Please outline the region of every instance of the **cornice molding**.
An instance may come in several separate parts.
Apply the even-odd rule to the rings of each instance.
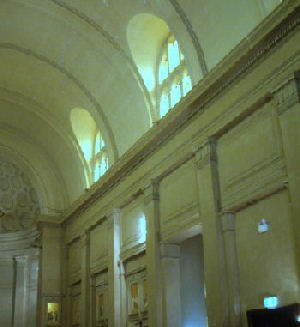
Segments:
[[[209,106],[211,102],[226,91],[240,79],[253,70],[253,67],[259,63],[263,58],[282,43],[300,24],[299,7],[290,8],[287,4],[286,11],[278,11],[261,27],[261,31],[259,26],[251,36],[252,47],[249,47],[249,41],[245,40],[240,43],[223,62],[225,65],[220,64],[199,83],[173,110],[169,112],[167,116],[147,132],[114,164],[100,180],[91,187],[88,193],[78,201],[74,202],[73,206],[62,215],[62,221],[67,220],[71,217],[77,216],[87,209],[101,197],[119,184],[124,178],[130,174],[150,156],[176,135],[180,129],[184,128],[188,122],[202,114]],[[292,1],[287,1],[289,5],[295,3]]]
[[[300,76],[299,72],[296,72],[295,74],[286,80],[278,87],[271,92],[274,94],[277,110],[278,115],[282,115],[295,105],[296,103],[300,103]]]
[[[200,146],[196,152],[196,158],[195,156],[196,165],[198,169],[201,169],[208,165],[213,163],[217,163],[216,143],[216,139],[212,138],[209,138],[204,144]]]

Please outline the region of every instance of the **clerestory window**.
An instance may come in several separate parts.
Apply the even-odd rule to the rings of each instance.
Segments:
[[[84,162],[85,170],[87,178],[87,184],[89,185],[94,182],[95,182],[107,171],[109,166],[108,162],[108,158],[107,147],[99,129],[98,128],[95,121],[87,110],[83,109],[78,109],[76,108],[71,111],[71,118],[72,128],[77,140],[84,158]]]
[[[183,54],[180,49],[178,42],[174,37],[174,35],[170,35],[167,40],[163,45],[161,53],[158,61],[159,63],[157,75],[157,105],[160,117],[165,116],[169,110],[173,108],[180,100],[183,97],[192,89],[192,81],[187,71],[185,59]]]

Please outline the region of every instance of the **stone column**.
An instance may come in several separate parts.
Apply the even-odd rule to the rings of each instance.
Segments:
[[[69,327],[71,326],[72,322],[72,289],[71,287],[67,287],[66,294],[66,301],[65,314],[65,318],[66,326]]]
[[[121,315],[120,298],[121,294],[120,293],[120,209],[114,207],[108,216],[108,296],[109,310],[108,323],[109,327],[120,327],[120,313]]]
[[[90,280],[91,281],[90,288],[90,316],[91,314],[90,322],[90,326],[96,326],[96,279],[94,275]]]
[[[1,310],[0,319],[0,326],[7,327],[11,327],[13,322],[13,318],[14,312],[13,313],[14,301],[14,297],[13,293],[14,285],[14,278],[13,259],[10,257],[5,258],[1,257],[0,260],[0,270],[1,274],[0,283],[0,306]]]
[[[222,217],[222,223],[224,239],[225,248],[226,266],[227,275],[228,291],[229,313],[229,322],[230,326],[235,327],[241,326],[241,314],[240,295],[239,272],[237,257],[236,245],[235,238],[235,217],[233,213],[229,212],[225,212]]]
[[[20,327],[25,326],[26,320],[26,316],[28,301],[28,257],[26,254],[21,256],[15,256],[16,275],[15,294],[14,320],[14,327]]]
[[[37,326],[44,326],[47,322],[47,303],[50,298],[61,303],[61,264],[63,264],[64,257],[62,257],[61,249],[62,235],[62,229],[59,224],[52,222],[39,220],[38,226],[41,233],[41,243],[42,247],[40,253],[41,254],[40,261],[40,272],[39,276],[40,280],[39,284],[38,315],[38,319]]]
[[[147,284],[148,282],[148,318],[149,326],[162,327],[162,288],[161,273],[160,250],[160,228],[159,203],[158,182],[152,180],[151,184],[146,187],[144,191],[144,209],[147,225],[146,250]]]
[[[288,186],[291,203],[290,208],[294,226],[294,231],[296,247],[296,254],[298,270],[298,277],[300,282],[300,240],[299,236],[300,230],[300,161],[300,150],[299,152],[300,137],[300,75],[298,71],[290,76],[273,90],[274,99],[273,104],[277,111],[277,115],[279,123],[279,133],[281,133],[282,141],[283,155],[285,159],[287,168],[287,176]]]
[[[175,244],[163,244],[161,247],[161,261],[162,269],[163,291],[163,306],[164,310],[163,315],[163,326],[170,327],[181,327],[181,312],[180,289],[180,246]]]
[[[81,256],[81,307],[82,305],[81,312],[81,322],[82,326],[89,326],[90,322],[90,232],[86,231],[80,236]]]
[[[218,174],[217,166],[216,147],[216,141],[213,139],[209,139],[199,147],[196,152],[196,161],[200,208],[203,225],[204,257],[204,268],[206,291],[206,301],[209,326],[214,327],[224,326],[229,326],[228,290],[227,289],[224,243],[222,230],[221,207],[221,201]]]
[[[127,296],[126,283],[125,270],[124,263],[122,262],[120,262],[120,287],[121,305],[121,322],[120,327],[126,327],[127,325]]]

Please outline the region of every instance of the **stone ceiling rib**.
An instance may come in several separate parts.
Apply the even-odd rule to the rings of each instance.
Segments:
[[[64,9],[81,20],[83,21],[95,30],[102,35],[102,36],[114,49],[118,51],[121,55],[127,62],[131,68],[135,75],[143,91],[146,101],[146,105],[148,108],[152,122],[157,120],[155,109],[153,106],[148,89],[146,87],[143,79],[135,63],[131,57],[127,55],[125,50],[121,48],[120,44],[116,41],[114,37],[100,25],[95,21],[83,13],[78,10],[78,9],[71,6],[60,0],[49,0],[54,4]]]
[[[13,90],[9,90],[0,86],[0,100],[2,99],[13,104],[17,104],[21,106],[26,110],[31,112],[37,116],[41,119],[47,122],[52,129],[66,141],[65,143],[70,150],[70,151],[74,151],[74,147],[77,151],[76,154],[79,155],[80,160],[83,166],[85,163],[85,161],[81,150],[77,140],[73,133],[69,133],[56,117],[50,115],[51,112],[42,105],[32,98],[25,95],[19,92]],[[20,101],[15,100],[20,98]]]
[[[204,53],[203,49],[190,21],[189,20],[186,14],[180,5],[177,0],[169,0],[169,1],[172,5],[183,23],[192,40],[192,41],[197,53],[199,64],[201,68],[203,76],[205,76],[208,72],[208,68],[205,60]]]
[[[58,64],[44,55],[39,54],[34,51],[30,49],[21,47],[17,45],[10,43],[0,43],[0,49],[13,50],[24,54],[32,57],[36,59],[49,65],[64,75],[76,85],[85,95],[94,106],[100,115],[103,123],[108,133],[115,160],[118,158],[118,151],[115,139],[114,134],[109,124],[108,118],[107,118],[100,105],[95,98],[89,91],[74,75]]]

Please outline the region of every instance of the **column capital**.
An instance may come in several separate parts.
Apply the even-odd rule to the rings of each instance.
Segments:
[[[235,214],[232,212],[223,212],[222,215],[222,228],[223,232],[234,231],[235,231]]]
[[[159,199],[159,181],[154,179],[152,179],[144,188],[144,204],[147,205],[152,201],[158,201]]]
[[[113,228],[115,224],[118,220],[120,216],[121,211],[120,208],[115,207],[117,208],[112,208],[108,211],[106,215],[107,219],[107,223],[108,229],[112,229]]]
[[[278,115],[282,115],[283,114],[291,108],[294,104],[299,103],[300,103],[300,72],[295,72],[285,80],[278,86],[271,91],[275,99],[277,110]]]
[[[14,256],[14,258],[16,261],[16,262],[20,263],[24,263],[28,262],[29,258],[29,255],[17,255],[19,256]]]
[[[215,163],[217,162],[216,149],[216,140],[214,137],[210,137],[204,142],[200,145],[196,147],[195,152],[196,156],[196,165],[198,169],[201,169],[211,163]]]

